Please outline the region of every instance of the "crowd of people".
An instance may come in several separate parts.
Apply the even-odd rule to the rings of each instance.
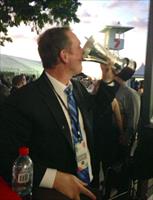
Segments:
[[[27,82],[25,75],[21,75],[15,76],[12,80],[11,90],[7,94],[3,93],[6,98],[2,100],[0,111],[0,126],[1,130],[0,139],[0,155],[2,162],[0,164],[0,174],[6,181],[11,182],[11,174],[12,164],[18,154],[18,150],[20,146],[28,146],[30,149],[30,155],[34,164],[34,173],[33,196],[36,199],[41,199],[39,191],[49,190],[55,192],[51,195],[57,195],[55,191],[59,192],[61,195],[60,199],[62,200],[63,196],[74,200],[97,199],[109,199],[110,191],[105,192],[104,197],[99,191],[101,182],[99,178],[101,162],[105,181],[108,169],[113,168],[118,161],[125,161],[129,155],[129,148],[136,133],[140,114],[140,97],[138,92],[127,86],[125,82],[132,77],[134,70],[128,68],[115,75],[112,69],[112,64],[108,59],[108,64],[101,64],[101,68],[103,76],[101,80],[92,82],[91,79],[88,79],[92,85],[75,77],[82,72],[82,63],[83,50],[77,37],[68,27],[50,28],[40,35],[38,41],[38,50],[44,70],[42,74],[37,80],[33,81]],[[120,181],[117,190],[121,192],[128,188],[129,179],[128,179],[125,173]]]
[[[4,102],[5,98],[9,96],[11,94],[15,92],[20,88],[28,83],[30,83],[30,82],[35,80],[36,78],[36,76],[34,75],[31,76],[23,74],[16,75],[12,75],[12,76],[2,73],[1,75],[0,73],[0,104]]]

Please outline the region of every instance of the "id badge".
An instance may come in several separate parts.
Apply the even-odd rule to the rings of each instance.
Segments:
[[[87,150],[85,144],[85,143],[82,139],[82,141],[75,144],[76,156],[78,168],[79,172],[80,171],[88,167],[87,156]]]

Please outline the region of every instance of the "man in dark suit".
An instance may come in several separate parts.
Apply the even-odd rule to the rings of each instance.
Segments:
[[[78,121],[84,144],[82,148],[86,158],[85,162],[87,163],[90,182],[92,181],[94,168],[93,164],[92,125],[92,109],[96,101],[100,101],[103,95],[100,87],[96,96],[90,95],[78,82],[70,81],[73,76],[80,73],[82,69],[81,63],[83,50],[80,46],[80,42],[74,33],[68,28],[64,27],[48,29],[38,38],[38,49],[44,69],[44,71],[38,80],[29,84],[10,96],[0,110],[0,125],[1,129],[0,140],[0,158],[1,156],[0,171],[2,176],[10,182],[11,176],[11,169],[14,161],[17,156],[19,146],[28,146],[30,149],[30,157],[32,158],[34,165],[34,188],[51,188],[63,194],[70,199],[79,200],[81,193],[91,199],[96,199],[95,195],[88,189],[87,189],[87,184],[80,180],[77,176],[78,165],[73,140],[73,133],[70,115],[67,102],[67,97],[64,91],[67,86],[71,85],[77,106],[78,110]],[[109,98],[108,104],[112,101]]]

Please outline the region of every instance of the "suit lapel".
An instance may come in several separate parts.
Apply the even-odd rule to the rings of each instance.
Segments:
[[[46,105],[48,106],[49,110],[53,115],[56,120],[57,124],[58,124],[60,129],[61,129],[61,133],[63,133],[63,135],[66,139],[73,150],[73,148],[72,141],[70,131],[65,115],[53,90],[53,86],[52,85],[45,74],[44,72],[39,79],[38,81],[38,85],[40,92],[43,97],[43,99]]]

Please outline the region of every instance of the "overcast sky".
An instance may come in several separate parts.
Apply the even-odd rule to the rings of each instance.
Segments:
[[[145,63],[145,58],[146,48],[148,17],[149,4],[149,0],[79,0],[83,4],[79,8],[77,14],[80,19],[81,20],[79,24],[71,24],[73,30],[81,41],[82,47],[87,39],[84,38],[97,34],[101,30],[107,25],[114,25],[120,22],[121,26],[135,27],[131,30],[126,32],[124,36],[124,50],[120,50],[120,56],[125,57],[129,57],[137,62],[138,67],[143,63]],[[39,60],[39,56],[37,50],[37,45],[36,41],[37,37],[36,33],[32,32],[30,27],[25,27],[23,24],[21,27],[15,28],[10,28],[9,33],[13,39],[13,43],[6,43],[5,47],[1,47],[0,51],[2,54],[6,54],[21,57],[37,60]]]

